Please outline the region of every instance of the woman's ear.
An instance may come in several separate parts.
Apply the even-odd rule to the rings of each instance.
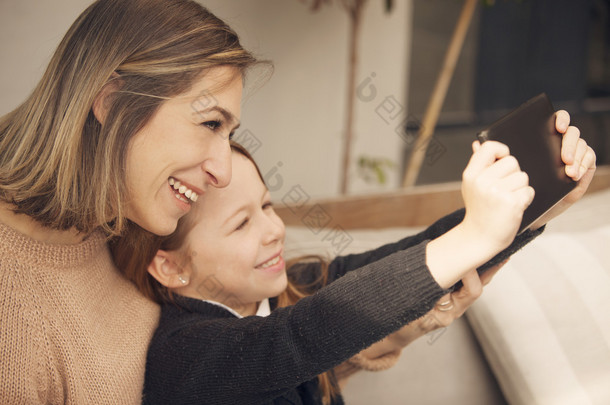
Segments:
[[[178,264],[177,260],[178,258],[175,253],[162,250],[159,250],[147,268],[148,272],[161,284],[166,287],[174,289],[184,287],[188,285],[190,281],[190,271],[188,268]]]
[[[119,90],[121,83],[120,76],[114,71],[110,79],[102,88],[95,98],[92,108],[94,114],[98,122],[103,125],[106,119],[108,112],[110,108],[110,101],[115,92]]]

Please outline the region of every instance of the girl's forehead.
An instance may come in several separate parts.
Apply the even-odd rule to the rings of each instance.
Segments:
[[[235,210],[247,203],[258,203],[268,191],[258,174],[253,162],[238,152],[232,152],[232,177],[229,185],[223,188],[218,188],[210,187],[200,198],[196,204],[197,217],[216,217],[220,215],[229,215]]]

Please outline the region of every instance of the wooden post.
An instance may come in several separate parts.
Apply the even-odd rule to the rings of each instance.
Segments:
[[[362,14],[366,0],[356,0],[353,4],[349,3],[344,4],[348,13],[350,21],[349,46],[348,77],[348,81],[347,85],[348,89],[346,111],[346,118],[344,139],[343,146],[343,156],[341,170],[340,194],[346,194],[349,182],[349,171],[351,160],[351,153],[353,138],[353,130],[355,115],[355,97],[356,79],[358,63],[358,42],[361,24]]]
[[[414,186],[418,177],[423,162],[426,155],[428,145],[433,135],[438,119],[443,104],[460,54],[462,49],[466,34],[471,23],[472,19],[478,0],[465,0],[463,8],[445,56],[444,62],[425,112],[423,119],[406,168],[402,187],[406,188]]]

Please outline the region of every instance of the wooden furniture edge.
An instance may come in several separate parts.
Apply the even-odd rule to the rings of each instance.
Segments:
[[[443,216],[463,206],[460,187],[460,182],[452,182],[428,185],[416,186],[407,190],[400,190],[395,192],[370,195],[337,197],[329,199],[309,200],[299,203],[287,204],[283,202],[275,203],[275,211],[283,220],[287,226],[305,226],[311,228],[313,232],[318,232],[324,229],[374,229],[392,227],[421,227],[426,226]],[[594,178],[588,190],[587,194],[610,188],[610,165],[598,167]]]

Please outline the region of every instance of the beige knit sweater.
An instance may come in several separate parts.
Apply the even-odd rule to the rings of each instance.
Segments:
[[[102,233],[95,233],[78,245],[50,245],[35,241],[0,223],[0,404],[140,404],[147,347],[158,321],[160,311],[157,305],[143,297],[136,288],[119,274],[113,265]]]

